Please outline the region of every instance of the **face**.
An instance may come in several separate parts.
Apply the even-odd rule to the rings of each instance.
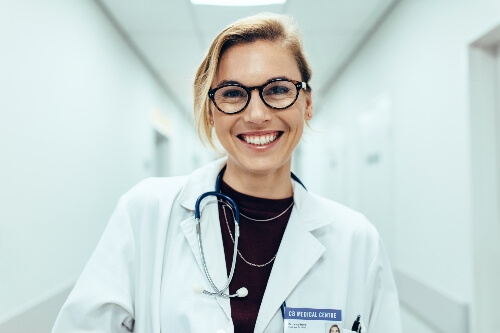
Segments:
[[[313,110],[310,93],[301,88],[297,101],[287,109],[281,110],[276,110],[266,106],[259,96],[258,90],[252,90],[249,104],[242,112],[235,114],[225,114],[221,112],[210,102],[211,119],[218,138],[228,155],[227,171],[232,170],[240,175],[257,174],[266,174],[276,172],[286,173],[289,178],[292,152],[302,136],[305,120],[311,119]],[[292,53],[278,42],[264,41],[256,41],[251,43],[238,44],[229,48],[221,57],[212,88],[218,87],[226,82],[238,83],[248,87],[259,86],[274,78],[284,78],[301,81],[301,75]]]
[[[339,328],[335,326],[336,327],[332,327],[330,330],[330,333],[340,333],[340,332]]]

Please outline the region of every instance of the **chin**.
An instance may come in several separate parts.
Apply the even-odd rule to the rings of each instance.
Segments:
[[[271,158],[247,157],[238,164],[251,173],[260,174],[265,174],[280,170],[281,169],[289,167],[291,164],[291,159],[278,161],[278,160]]]

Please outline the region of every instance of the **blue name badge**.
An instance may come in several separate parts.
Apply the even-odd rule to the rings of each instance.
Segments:
[[[311,333],[338,333],[342,332],[342,311],[333,309],[294,308],[286,307],[284,309],[284,332],[295,332],[299,330],[304,333],[308,332]]]

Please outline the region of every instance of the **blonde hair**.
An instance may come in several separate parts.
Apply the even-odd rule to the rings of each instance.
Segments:
[[[194,84],[194,115],[199,137],[204,144],[207,140],[211,147],[216,149],[213,140],[212,128],[209,115],[210,111],[209,105],[210,101],[208,95],[218,67],[219,61],[224,52],[234,45],[244,43],[250,43],[259,40],[279,41],[284,46],[288,48],[294,56],[301,75],[301,80],[308,83],[312,74],[310,67],[303,51],[302,38],[297,25],[290,16],[281,14],[266,13],[262,13],[238,20],[230,25],[217,35],[210,47],[207,54],[200,65],[196,73]]]

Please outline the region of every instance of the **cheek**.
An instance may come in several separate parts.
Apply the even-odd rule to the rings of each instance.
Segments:
[[[213,126],[217,135],[221,139],[225,136],[230,135],[232,131],[232,129],[234,125],[234,120],[226,115],[220,114],[222,115],[216,114],[214,116],[214,124]]]
[[[303,129],[305,122],[304,110],[303,109],[299,109],[295,112],[294,116],[293,121],[296,125],[297,128]]]
[[[298,118],[297,119],[297,123],[299,120],[304,121],[306,118],[306,105],[304,101],[303,100],[299,100],[298,102],[297,100],[297,106],[295,110],[294,111],[294,117]]]

